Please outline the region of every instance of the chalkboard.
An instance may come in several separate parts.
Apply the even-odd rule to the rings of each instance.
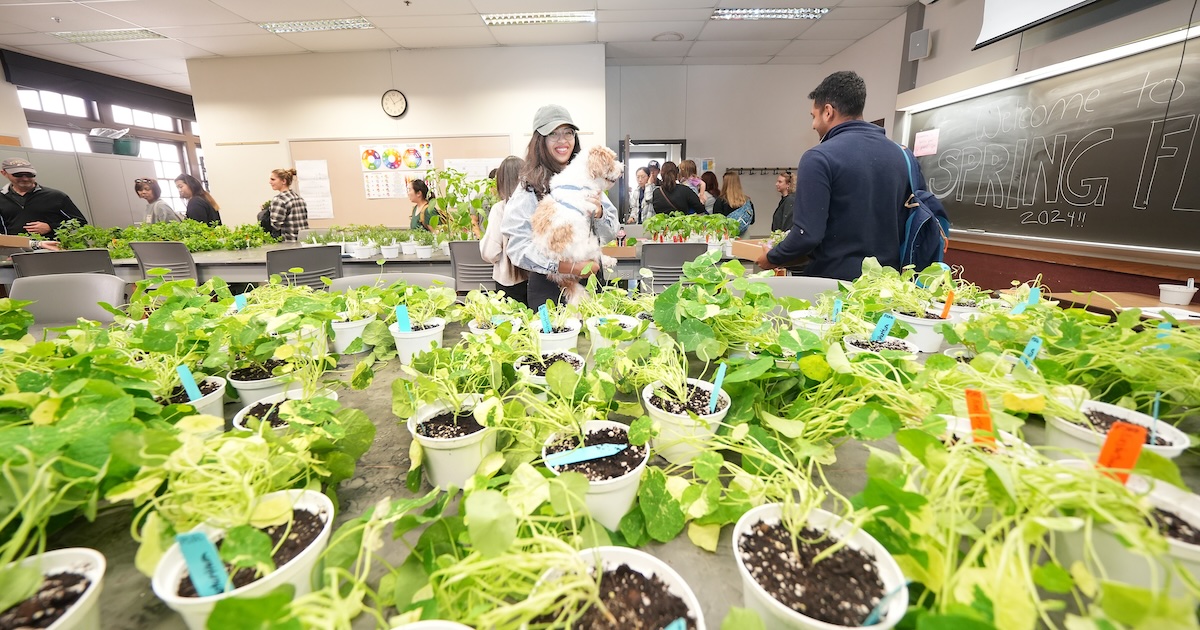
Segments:
[[[1191,39],[1185,51],[1181,42],[912,114],[908,143],[916,152],[933,151],[918,158],[930,189],[941,198],[956,229],[973,229],[1002,234],[1193,251],[1200,250],[1200,141],[1196,141],[1200,108],[1200,39]]]

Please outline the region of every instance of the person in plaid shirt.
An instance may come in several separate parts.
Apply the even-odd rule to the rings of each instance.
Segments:
[[[290,189],[297,173],[296,169],[276,169],[271,172],[270,185],[278,194],[271,200],[268,215],[263,218],[269,220],[269,226],[263,225],[273,235],[287,242],[297,241],[300,230],[309,228],[306,202],[295,192]],[[268,223],[264,219],[263,224]]]

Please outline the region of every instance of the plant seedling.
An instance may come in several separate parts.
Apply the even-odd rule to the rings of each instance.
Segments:
[[[187,564],[190,579],[200,597],[212,596],[229,591],[229,577],[216,547],[203,532],[194,531],[177,535],[176,540]]]

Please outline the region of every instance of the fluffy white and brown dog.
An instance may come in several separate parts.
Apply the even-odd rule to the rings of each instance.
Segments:
[[[612,150],[603,146],[593,146],[550,179],[550,191],[540,202],[532,218],[533,246],[544,255],[556,261],[595,261],[607,268],[615,266],[615,260],[601,254],[601,244],[593,229],[591,215],[596,204],[588,198],[611,187],[623,174],[623,165]],[[578,303],[586,294],[579,275],[550,274],[546,276],[561,287],[568,303]]]

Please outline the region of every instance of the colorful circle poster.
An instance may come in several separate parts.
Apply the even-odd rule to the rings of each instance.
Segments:
[[[364,170],[376,170],[380,168],[382,162],[380,152],[376,149],[372,147],[363,147],[361,154],[361,161]]]
[[[393,170],[400,168],[401,164],[401,152],[397,149],[393,147],[388,147],[382,151],[383,162],[386,167]]]
[[[433,145],[430,141],[421,143],[400,143],[390,144],[360,145],[360,159],[363,171],[392,170],[418,170],[425,171],[435,168]]]

